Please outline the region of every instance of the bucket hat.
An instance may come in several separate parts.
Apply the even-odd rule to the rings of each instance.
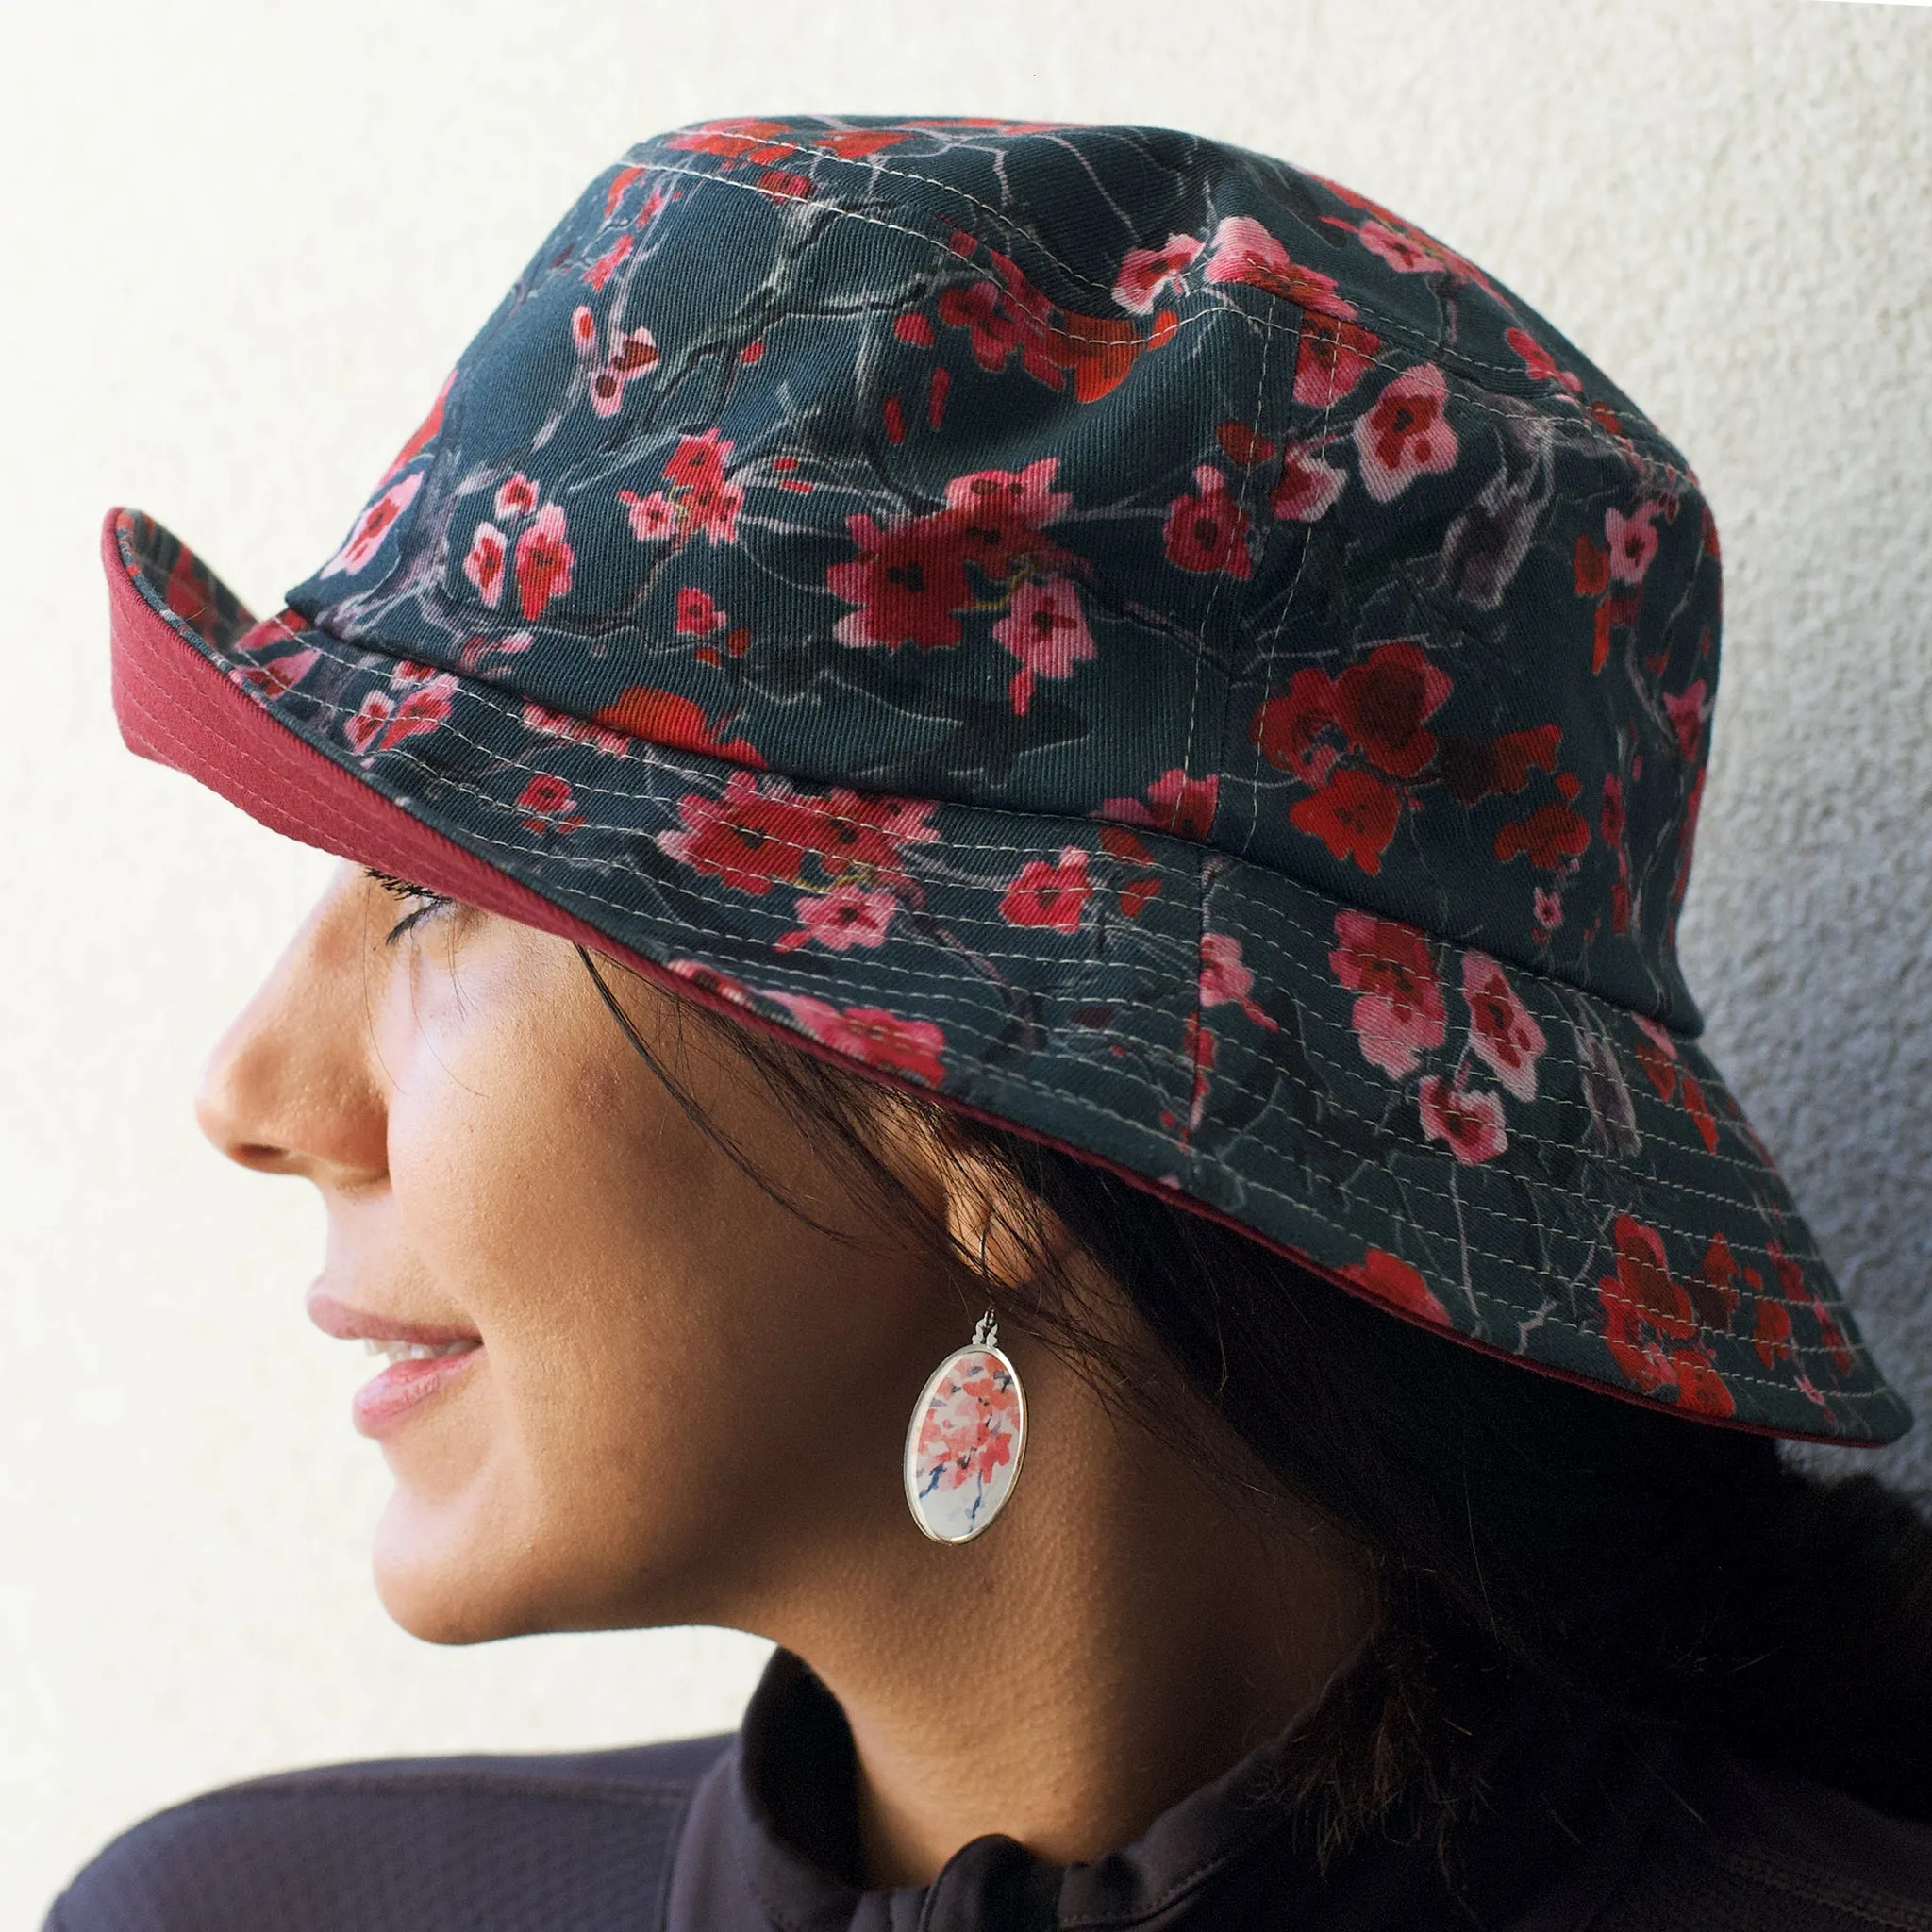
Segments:
[[[326,561],[262,622],[165,529],[127,509],[107,520],[117,712],[130,746],[192,774],[282,832],[594,946],[684,996],[889,1081],[1017,1127],[1234,1224],[1396,1315],[1541,1370],[1712,1423],[1842,1441],[1887,1441],[1907,1427],[1767,1152],[1707,1057],[1675,952],[1718,679],[1720,559],[1714,523],[1683,457],[1574,345],[1474,263],[1371,200],[1273,158],[1161,128],[808,115],[701,124],[646,141],[596,178],[532,257]]]

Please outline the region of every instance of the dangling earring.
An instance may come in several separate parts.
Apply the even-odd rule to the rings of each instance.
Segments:
[[[1018,1476],[1025,1444],[1026,1420],[1024,1397],[1016,1371],[998,1344],[994,1311],[990,1307],[977,1324],[969,1346],[948,1357],[929,1378],[913,1411],[905,1444],[903,1470],[907,1499],[915,1523],[927,1538],[945,1544],[965,1544],[985,1532],[1009,1498]]]

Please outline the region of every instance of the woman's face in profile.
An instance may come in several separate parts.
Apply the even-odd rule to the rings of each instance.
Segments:
[[[312,1317],[333,1335],[387,1341],[397,1356],[357,1398],[356,1424],[378,1440],[396,1483],[375,1543],[377,1588],[391,1615],[421,1638],[465,1642],[542,1629],[743,1619],[794,1574],[876,1547],[869,1527],[899,1511],[897,1451],[912,1398],[936,1357],[962,1338],[960,1307],[941,1268],[911,1242],[868,1240],[867,1217],[755,1076],[667,997],[607,967],[605,974],[639,1032],[720,1131],[833,1238],[775,1201],[697,1126],[627,1043],[570,942],[457,903],[410,898],[346,865],[211,1057],[197,1107],[205,1132],[240,1163],[312,1181],[327,1208],[326,1259],[308,1296]]]

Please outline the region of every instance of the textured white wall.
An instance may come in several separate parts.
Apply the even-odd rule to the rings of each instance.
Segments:
[[[1631,0],[988,1],[923,10],[910,1],[335,0],[314,7],[64,0],[10,15],[0,77],[0,831],[8,864],[0,1011],[0,1926],[28,1926],[64,1874],[121,1824],[214,1780],[339,1755],[611,1742],[730,1723],[761,1653],[750,1641],[700,1632],[560,1639],[441,1655],[388,1627],[364,1582],[364,1544],[383,1479],[342,1412],[358,1367],[299,1315],[320,1222],[305,1194],[229,1171],[193,1137],[187,1098],[203,1048],[255,981],[326,869],[192,787],[122,754],[108,714],[94,524],[113,500],[161,514],[262,603],[313,566],[533,242],[591,174],[641,133],[703,114],[793,108],[1122,118],[1194,127],[1292,158],[1394,204],[1486,263],[1583,343],[1690,453],[1723,525],[1731,596],[1715,770],[1685,941],[1714,1041],[1907,1391],[1932,1417],[1932,12],[1872,7]],[[1928,1428],[1890,1466],[1932,1484]]]

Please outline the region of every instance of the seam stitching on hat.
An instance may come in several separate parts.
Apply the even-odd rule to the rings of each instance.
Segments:
[[[511,801],[498,799],[479,787],[435,766],[401,744],[378,755],[412,766],[438,785],[472,797],[493,812],[521,819],[527,815],[524,808]],[[614,859],[601,859],[564,851],[555,847],[521,844],[510,841],[489,840],[503,850],[515,852],[538,858],[541,862],[573,869],[608,873],[629,873],[630,869]],[[541,766],[525,763],[468,736],[451,724],[443,724],[437,729],[461,744],[485,756],[497,765],[514,772],[545,776],[556,775]],[[656,835],[633,824],[618,823],[588,822],[577,828],[656,843]],[[1444,939],[1392,916],[1371,912],[1369,916],[1389,922],[1422,935],[1424,939],[1449,947],[1459,957],[1481,952],[1481,948]],[[958,840],[949,841],[955,850],[969,849],[983,853],[1006,853],[1015,857],[1025,854],[1037,857],[1040,849],[1036,845],[978,842],[971,845]],[[1774,1163],[1719,1155],[1707,1150],[1698,1159],[1715,1161],[1749,1174],[1760,1174],[1768,1164],[1775,1172]],[[1594,999],[1604,997],[1572,986],[1570,982],[1510,962],[1513,970],[1541,986],[1584,992]],[[1194,882],[1197,874],[1188,867],[1165,863],[1149,858],[1147,867],[1176,882]],[[1283,921],[1318,944],[1327,944],[1329,936],[1308,926],[1284,908],[1272,908]],[[1589,1064],[1547,1049],[1538,1058],[1551,1065],[1576,1072],[1590,1072]],[[1699,1084],[1723,1099],[1734,1099],[1727,1086],[1714,1069],[1707,1067],[1705,1077],[1699,1078]],[[298,687],[296,691],[308,705],[341,717],[358,715],[344,706],[332,704],[313,694],[301,693]],[[669,749],[656,746],[653,741],[633,739],[632,742],[647,749],[640,761],[660,770],[678,770],[669,759],[656,760],[648,757],[649,750]],[[1008,922],[968,915],[956,915],[953,924],[981,925],[996,930],[1006,929]],[[748,915],[768,917],[780,925],[786,923],[783,915],[770,913],[749,902],[759,895],[745,893],[741,909]],[[594,786],[585,781],[580,788],[587,793],[632,799],[636,794],[610,786]],[[1698,1198],[1724,1202],[1727,1197],[1691,1189],[1657,1175],[1659,1184],[1674,1188]],[[1029,953],[1006,952],[996,948],[979,947],[982,956],[991,959],[1013,958],[1034,960],[1039,957]],[[779,848],[807,856],[816,853],[818,848],[774,838],[766,841]],[[333,662],[350,669],[358,669],[352,658],[339,656],[319,644],[314,647]],[[1523,1133],[1518,1136],[1527,1143],[1569,1148],[1569,1142],[1552,1142],[1543,1138]],[[835,814],[827,814],[827,823],[869,825],[870,822],[846,819]],[[945,975],[923,974],[913,968],[904,967],[899,970],[903,975],[912,977],[935,977],[944,983]],[[496,694],[472,683],[468,688],[475,697],[496,699]],[[292,638],[327,639],[329,634],[313,630],[289,634]],[[1067,819],[1075,824],[1104,826],[1114,822],[1083,820],[1069,813]],[[1331,1021],[1326,1014],[1316,1013],[1316,1017],[1337,1033],[1344,1030],[1339,1022]],[[1004,810],[1008,808],[976,806],[968,802],[954,808],[973,810]],[[767,874],[771,885],[795,887],[800,882]],[[1322,894],[1324,890],[1290,879],[1289,883],[1303,891]],[[1337,983],[1318,978],[1310,972],[1308,981],[1326,990]],[[615,909],[626,909],[620,901],[598,901],[592,896],[592,903],[608,904]],[[1213,848],[1203,847],[1203,851],[1212,856],[1230,857]],[[496,700],[505,717],[510,717],[509,708]],[[755,778],[758,775],[743,767],[733,767]],[[970,890],[987,890],[978,882],[973,882]],[[356,773],[344,763],[341,768],[353,776]],[[743,890],[731,888],[720,880],[725,891]],[[1174,1050],[1149,1047],[1153,1051],[1170,1052]],[[1686,1147],[1679,1149],[1688,1156],[1693,1151]],[[1368,1116],[1352,1114],[1353,1118],[1367,1120]],[[1329,1064],[1339,1066],[1342,1064],[1330,1058]],[[898,793],[871,795],[898,797]],[[704,753],[692,752],[689,756],[703,757]],[[943,807],[947,801],[930,801]],[[520,728],[530,729],[519,721]],[[717,876],[699,873],[698,876]],[[1044,818],[1057,815],[1040,814]],[[576,790],[576,781],[570,781]]]
[[[1361,1239],[1359,1231],[1348,1224],[1336,1221],[1312,1204],[1256,1177],[1243,1175],[1236,1178],[1241,1189],[1253,1189],[1278,1201],[1340,1233],[1347,1234],[1352,1240]],[[1120,1114],[1103,1104],[1082,1096],[1062,1093],[1055,1097],[1085,1113],[1110,1120],[1139,1136],[1150,1136],[1155,1132],[1143,1123]],[[1878,1404],[1896,1407],[1900,1400],[1895,1391],[1882,1385],[1874,1390],[1848,1391],[1837,1389],[1832,1390],[1832,1399],[1849,1406]],[[1724,1378],[1728,1383],[1748,1388],[1763,1388],[1788,1397],[1797,1392],[1790,1383],[1747,1374],[1740,1372],[1727,1372]],[[1565,1319],[1552,1311],[1545,1318],[1546,1324],[1564,1330],[1585,1340],[1601,1342],[1605,1339],[1601,1332]],[[1352,1203],[1359,1203],[1361,1208],[1380,1221],[1396,1219],[1386,1208],[1357,1195],[1343,1183],[1333,1183],[1337,1191]],[[1520,1259],[1493,1253],[1472,1243],[1468,1252],[1513,1272],[1535,1272]],[[1018,1079],[996,1069],[980,1065],[971,1070],[977,1078],[1025,1091],[1038,1091],[1025,1089]],[[1822,1345],[1800,1344],[1793,1340],[1789,1343],[1794,1359],[1799,1357],[1822,1362],[1829,1359],[1829,1351]],[[189,749],[177,736],[150,712],[147,721],[152,729],[179,752]],[[1468,1284],[1468,1291],[1474,1297],[1511,1314],[1520,1314],[1515,1305],[1476,1289],[1474,1284]],[[286,767],[271,767],[259,757],[238,746],[233,746],[236,755],[252,766],[274,771],[278,777],[287,777]],[[237,790],[245,797],[273,810],[275,803],[273,797],[235,780]],[[153,675],[130,663],[126,668],[143,683],[158,691],[163,689]],[[1854,1341],[1847,1338],[1847,1351],[1869,1361],[1870,1351],[1861,1339]],[[1697,1332],[1701,1336],[1713,1336],[1729,1341],[1743,1341],[1747,1338],[1730,1336],[1728,1331],[1711,1330],[1700,1322]],[[590,903],[602,903],[615,906],[616,902],[599,901],[592,895],[569,888],[566,882],[560,889],[571,891],[571,896],[583,899]],[[291,730],[291,735],[321,758],[328,756]],[[1629,1298],[1612,1295],[1609,1299],[1629,1307],[1641,1308],[1641,1305]],[[408,816],[405,808],[385,794],[377,792],[391,808]],[[1397,1184],[1406,1187],[1412,1186],[1425,1194],[1435,1191],[1418,1183],[1404,1181]],[[1607,1387],[1624,1388],[1631,1386],[1626,1383],[1610,1384],[1600,1374],[1593,1377]],[[1841,1300],[1827,1302],[1828,1306],[1839,1307],[1847,1306]],[[616,906],[616,909],[627,911],[635,918],[640,916],[631,908]],[[1666,1408],[1671,1405],[1657,1403],[1654,1395],[1644,1399]],[[1217,1211],[1228,1211],[1213,1202],[1204,1204],[1217,1208]],[[337,765],[352,780],[355,774]],[[264,708],[258,708],[263,716],[271,716]],[[1760,1296],[1754,1299],[1769,1302],[1772,1297]],[[1460,1333],[1450,1324],[1449,1333]],[[484,840],[485,843],[499,843],[503,841]],[[942,1101],[944,1096],[942,1089],[938,1095]],[[1526,1360],[1534,1359],[1525,1356],[1519,1358]],[[1437,1192],[1436,1198],[1447,1198]],[[1515,1221],[1517,1217],[1509,1216],[1505,1218]],[[213,665],[213,659],[204,659]]]

